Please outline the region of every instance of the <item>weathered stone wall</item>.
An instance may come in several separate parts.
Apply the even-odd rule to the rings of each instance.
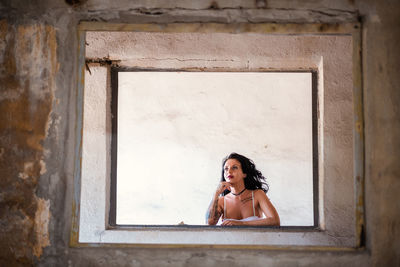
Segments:
[[[46,149],[43,145],[44,140],[48,137],[48,133],[55,87],[55,76],[57,71],[56,58],[56,32],[54,27],[41,24],[20,25],[16,26],[10,24],[5,20],[1,20],[0,25],[1,43],[2,51],[0,59],[2,67],[1,71],[0,120],[0,144],[1,188],[1,239],[0,248],[2,256],[1,262],[14,263],[19,262],[30,263],[34,257],[39,258],[42,253],[42,248],[49,245],[49,238],[50,200],[37,195],[37,189],[40,178],[46,173]]]
[[[365,167],[366,175],[366,195],[367,244],[372,256],[372,266],[400,266],[400,239],[396,237],[400,235],[400,202],[399,198],[400,186],[400,165],[398,161],[400,157],[400,56],[398,49],[400,42],[400,6],[398,1],[390,1],[383,3],[376,1],[376,4],[360,3],[360,14],[366,14],[364,24],[363,66],[364,70],[364,100],[366,163]]]
[[[400,266],[400,193],[400,170],[398,162],[400,155],[400,96],[398,71],[400,67],[398,48],[400,41],[400,3],[396,1],[280,1],[276,0],[264,1],[227,0],[205,1],[149,1],[59,0],[32,1],[18,0],[5,0],[0,3],[0,168],[0,266],[32,265],[51,266],[252,266]],[[352,252],[334,252],[271,250],[180,249],[112,248],[70,248],[68,244],[71,226],[75,137],[77,64],[77,25],[80,20],[87,20],[130,23],[205,22],[233,23],[238,22],[292,22],[296,23],[315,22],[329,23],[355,21],[360,18],[363,23],[363,70],[366,160],[366,189],[365,193],[366,213],[366,250]]]

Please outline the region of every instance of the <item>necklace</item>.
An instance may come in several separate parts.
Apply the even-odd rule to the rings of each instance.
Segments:
[[[246,189],[245,187],[242,191],[236,194],[232,192],[231,192],[234,196],[238,196],[242,194]]]

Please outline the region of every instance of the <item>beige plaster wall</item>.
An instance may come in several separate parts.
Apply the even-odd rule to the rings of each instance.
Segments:
[[[91,61],[108,60],[115,62],[120,66],[128,68],[161,69],[176,69],[200,71],[218,71],[222,70],[233,71],[292,71],[313,70],[319,72],[318,91],[318,117],[324,120],[318,120],[319,147],[320,217],[321,227],[337,237],[337,244],[341,243],[340,239],[354,238],[355,212],[353,165],[353,76],[353,44],[351,35],[300,35],[296,36],[282,35],[268,35],[255,32],[219,33],[217,27],[209,26],[208,30],[198,33],[195,26],[193,32],[169,33],[149,32],[116,32],[87,31],[85,56]],[[268,162],[275,160],[267,156],[270,151],[262,149],[249,153]],[[280,197],[272,189],[270,195],[274,198],[282,201]],[[344,192],[339,199],[334,192]],[[288,139],[292,132],[287,132]],[[208,32],[217,31],[213,33],[203,33]]]

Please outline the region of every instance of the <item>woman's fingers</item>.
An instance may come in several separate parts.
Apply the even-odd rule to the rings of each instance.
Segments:
[[[228,186],[226,182],[222,182],[221,185],[223,189],[228,189]]]
[[[218,192],[221,193],[226,190],[230,190],[230,183],[226,182],[221,182],[218,187]]]
[[[239,221],[229,220],[224,220],[221,225],[224,226],[232,226],[243,225],[243,222]]]
[[[226,189],[230,190],[231,184],[227,182],[222,182],[222,183],[224,187],[224,189]]]

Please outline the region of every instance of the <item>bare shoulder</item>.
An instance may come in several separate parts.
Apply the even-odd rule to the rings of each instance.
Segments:
[[[266,193],[261,189],[258,189],[254,190],[254,195],[255,199],[259,201],[261,203],[269,203],[270,201]]]
[[[256,198],[260,197],[263,198],[267,198],[267,196],[265,192],[261,189],[256,189],[255,191],[254,189],[254,194]]]

